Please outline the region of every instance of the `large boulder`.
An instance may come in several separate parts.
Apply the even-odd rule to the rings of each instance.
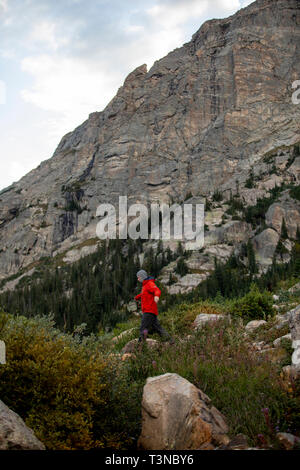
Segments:
[[[203,326],[208,323],[219,322],[217,321],[223,320],[228,317],[229,319],[229,316],[221,314],[214,314],[200,313],[196,318],[193,323],[193,327],[196,329],[199,329]]]
[[[219,244],[238,243],[246,241],[249,237],[249,233],[251,233],[251,225],[243,221],[235,221],[235,220],[226,223],[220,227],[216,227],[212,228],[212,230],[205,234],[205,246],[214,245]]]
[[[250,321],[245,327],[246,332],[250,333],[254,331],[267,323],[265,320],[252,320],[254,321]]]
[[[257,262],[263,266],[268,266],[272,264],[274,254],[280,237],[278,233],[274,229],[268,228],[253,238],[253,245],[256,257]]]
[[[31,429],[27,427],[22,419],[16,413],[11,410],[0,400],[0,450],[45,450],[45,446],[38,440]]]
[[[196,287],[203,281],[208,277],[208,273],[198,274],[200,273],[196,273],[192,274],[187,274],[184,276],[179,278],[177,282],[169,287],[167,286],[169,293],[172,295],[180,293],[187,293],[191,291]]]
[[[143,450],[186,450],[212,448],[216,445],[225,445],[229,442],[227,425],[224,417],[211,403],[211,399],[199,389],[185,379],[176,374],[169,373],[156,377],[148,378],[143,391],[142,408],[142,431],[138,441],[138,449]]]
[[[285,200],[281,202],[277,202],[271,205],[266,213],[265,219],[267,225],[275,230],[280,234],[283,221],[283,219],[285,220],[288,236],[293,239],[296,238],[297,229],[300,225],[300,215],[299,208],[296,206],[295,201],[288,200],[287,195]]]

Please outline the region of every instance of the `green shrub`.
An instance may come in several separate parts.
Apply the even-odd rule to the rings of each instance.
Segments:
[[[46,445],[47,449],[66,450],[100,448],[105,446],[105,437],[103,433],[95,433],[95,412],[100,413],[102,422],[107,423],[109,419],[106,408],[109,398],[107,394],[107,386],[103,381],[103,376],[106,364],[95,344],[81,344],[79,340],[69,335],[62,334],[54,328],[52,320],[45,317],[37,317],[30,319],[21,316],[16,318],[0,313],[0,327],[1,339],[5,340],[7,351],[7,364],[0,367],[0,395],[2,400],[12,409],[21,416],[29,427],[33,429],[38,438]]]
[[[291,197],[299,201],[300,199],[300,185],[296,186],[290,190],[290,193]]]
[[[177,263],[176,267],[175,272],[181,276],[185,276],[189,271],[188,267],[183,258],[181,257],[180,257]]]
[[[249,178],[246,180],[245,187],[249,189],[253,188],[255,185],[255,179],[253,170],[251,169],[249,174]]]
[[[234,315],[239,316],[243,318],[248,321],[256,319],[262,319],[267,320],[268,317],[274,315],[273,302],[272,296],[268,291],[260,292],[256,284],[252,284],[250,291],[246,295],[239,299],[232,301],[230,312]]]
[[[212,198],[213,201],[218,202],[222,201],[223,200],[223,196],[221,192],[218,190],[216,190],[213,195]]]

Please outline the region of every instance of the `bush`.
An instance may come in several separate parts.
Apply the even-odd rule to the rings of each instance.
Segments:
[[[290,190],[290,196],[295,199],[299,201],[300,199],[300,185],[296,186]]]
[[[216,190],[213,195],[212,198],[213,201],[218,202],[222,201],[223,200],[223,196],[221,192],[218,190]]]
[[[177,263],[176,267],[175,272],[181,276],[185,276],[189,271],[188,267],[185,262],[183,258],[181,257],[180,257]]]
[[[249,189],[254,188],[255,184],[255,179],[254,175],[253,170],[251,170],[249,176],[250,177],[246,180],[245,187]]]
[[[105,435],[94,432],[96,410],[101,415],[101,419],[105,424],[109,419],[106,407],[108,401],[107,392],[107,386],[103,381],[106,364],[95,344],[84,345],[77,339],[69,335],[63,334],[54,328],[52,319],[45,317],[37,317],[30,319],[21,316],[16,318],[0,313],[0,327],[1,339],[5,340],[7,351],[7,364],[0,367],[0,395],[5,404],[22,417],[27,425],[32,428],[39,439],[46,445],[47,449],[66,450],[101,448],[105,446]]]
[[[230,311],[231,314],[239,316],[243,318],[248,321],[256,319],[262,319],[267,320],[268,317],[274,315],[272,295],[268,291],[260,292],[256,284],[252,284],[250,291],[246,295],[239,299],[232,301]]]

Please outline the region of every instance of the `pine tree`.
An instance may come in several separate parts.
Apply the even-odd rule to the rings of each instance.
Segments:
[[[249,240],[247,244],[247,252],[248,264],[249,270],[251,274],[254,274],[258,272],[258,269],[255,256],[255,252],[254,251],[252,242]]]
[[[182,245],[181,241],[180,243],[179,241],[176,253],[177,257],[182,257],[184,255],[184,251]]]
[[[181,276],[185,276],[188,272],[188,268],[183,258],[184,257],[180,257],[177,263],[175,271],[177,273]]]
[[[286,223],[284,217],[282,221],[281,232],[281,239],[285,240],[288,239],[288,233]]]

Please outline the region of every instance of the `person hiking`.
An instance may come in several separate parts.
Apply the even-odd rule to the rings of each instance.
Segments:
[[[134,298],[136,301],[141,300],[141,306],[143,314],[141,321],[139,341],[140,342],[147,339],[148,333],[153,331],[158,333],[161,336],[168,337],[171,343],[175,342],[174,341],[169,334],[160,324],[157,317],[158,315],[158,311],[157,304],[161,295],[161,290],[156,286],[154,278],[149,276],[145,270],[141,270],[137,272],[137,277],[138,281],[142,283],[142,292]]]

